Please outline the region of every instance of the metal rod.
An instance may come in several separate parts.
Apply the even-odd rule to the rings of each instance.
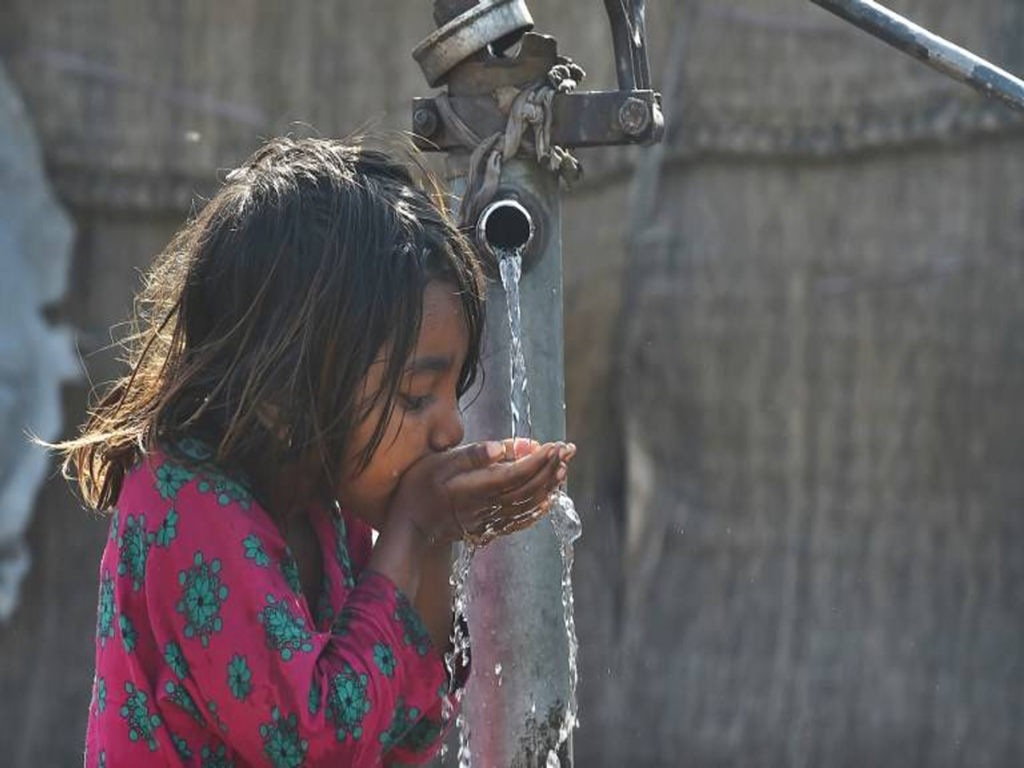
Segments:
[[[636,78],[634,67],[633,48],[630,38],[630,23],[623,0],[605,0],[604,4],[608,15],[613,41],[613,48],[615,57],[618,86],[620,91],[632,91],[637,89]]]
[[[997,98],[1013,108],[1024,112],[1024,81],[921,27],[871,0],[810,0],[816,4],[938,71],[970,86],[988,96]]]
[[[645,7],[646,0],[633,0],[631,7],[632,21],[632,31],[634,39],[633,54],[633,59],[636,87],[641,90],[647,90],[651,88],[646,34]]]

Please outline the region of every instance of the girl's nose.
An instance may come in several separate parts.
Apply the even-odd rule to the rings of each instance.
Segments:
[[[461,411],[456,407],[447,411],[445,415],[438,423],[432,433],[431,439],[434,450],[443,451],[452,448],[460,444],[464,437],[465,431]]]

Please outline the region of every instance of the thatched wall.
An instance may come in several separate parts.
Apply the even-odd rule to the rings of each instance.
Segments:
[[[664,90],[670,137],[661,151],[590,153],[591,179],[569,197],[564,214],[569,426],[581,450],[572,491],[587,523],[576,570],[583,726],[575,739],[578,765],[1015,766],[1024,762],[1019,722],[1024,678],[1023,480],[1015,462],[1024,452],[1018,396],[1024,375],[1021,250],[1024,202],[1018,122],[800,0],[650,3],[655,79]],[[126,310],[136,274],[182,220],[192,196],[266,136],[304,120],[325,134],[347,133],[369,119],[405,128],[409,97],[427,91],[407,52],[431,28],[429,2],[153,2],[14,0],[0,21],[0,53],[31,108],[56,186],[78,225],[74,283],[62,313],[80,329],[84,348],[97,349]],[[0,630],[0,689],[18,692],[3,705],[0,750],[18,765],[71,763],[81,746],[92,661],[96,561],[104,533],[54,480],[41,493],[30,538],[37,560],[15,623]],[[1001,63],[1024,70],[1024,4],[1016,0],[908,1],[891,5]],[[613,85],[608,38],[599,3],[531,2],[540,25],[591,71],[592,88]],[[81,415],[84,388],[65,392],[69,425]],[[90,360],[95,378],[109,376],[109,355]]]

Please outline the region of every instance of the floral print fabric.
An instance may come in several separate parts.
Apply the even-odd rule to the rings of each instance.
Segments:
[[[443,741],[442,700],[449,695],[443,662],[410,601],[386,577],[364,570],[372,549],[370,527],[351,514],[319,507],[309,511],[323,554],[324,581],[318,605],[309,607],[300,587],[297,564],[273,522],[241,483],[213,470],[201,473],[158,453],[138,464],[125,479],[100,566],[95,678],[86,738],[86,767],[151,765],[196,766],[366,766],[425,763]]]

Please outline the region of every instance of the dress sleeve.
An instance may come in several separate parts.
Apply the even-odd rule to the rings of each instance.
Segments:
[[[173,489],[173,524],[164,534],[164,545],[151,549],[145,575],[146,602],[154,637],[168,662],[167,674],[157,684],[171,701],[186,701],[247,763],[280,766],[320,765],[376,766],[401,743],[405,760],[421,761],[430,758],[441,737],[440,718],[431,721],[420,715],[440,711],[445,678],[443,665],[410,601],[385,576],[367,571],[351,590],[330,632],[318,632],[299,589],[289,555],[268,516],[240,489],[222,480],[180,477]],[[161,477],[157,469],[157,487],[165,498]]]
[[[467,640],[465,655],[456,654],[453,661],[454,667],[454,685],[445,684],[439,691],[439,701],[419,719],[386,757],[385,764],[388,768],[424,764],[434,757],[443,743],[459,712],[460,703],[457,697],[450,695],[449,699],[451,706],[446,721],[442,716],[444,705],[444,696],[450,687],[452,693],[464,688],[469,677],[471,666],[471,657],[468,640],[469,636],[469,627],[464,617],[460,616],[459,620],[461,632]]]

